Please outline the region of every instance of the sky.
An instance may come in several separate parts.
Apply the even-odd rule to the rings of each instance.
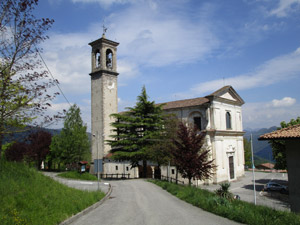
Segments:
[[[36,11],[37,17],[53,18],[55,22],[48,33],[49,39],[42,44],[42,55],[53,76],[59,80],[61,89],[71,104],[76,103],[81,109],[83,120],[91,130],[91,82],[89,74],[91,70],[91,47],[87,44],[101,37],[103,30],[102,26],[107,27],[106,38],[120,43],[117,53],[118,89],[118,110],[122,111],[127,107],[135,105],[136,99],[144,84],[151,100],[157,103],[205,96],[226,85],[231,85],[246,103],[242,106],[244,130],[275,126],[280,126],[280,121],[287,121],[300,115],[300,0],[157,0],[40,0]],[[53,103],[51,110],[69,109],[69,105],[61,95]],[[62,123],[54,125],[62,128]]]

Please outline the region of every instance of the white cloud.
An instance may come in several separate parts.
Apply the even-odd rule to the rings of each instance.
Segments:
[[[277,57],[266,62],[259,67],[254,71],[250,73],[228,78],[225,80],[222,79],[214,80],[198,84],[189,90],[195,94],[200,94],[214,91],[220,88],[225,85],[229,85],[233,86],[237,90],[244,90],[254,88],[267,86],[283,81],[288,80],[300,75],[300,53],[299,48],[297,50],[289,54]]]
[[[175,63],[191,63],[200,60],[209,56],[213,49],[218,47],[219,42],[206,22],[199,19],[189,21],[188,16],[181,12],[175,13],[165,5],[161,3],[155,7],[151,3],[147,4],[136,4],[119,13],[112,14],[108,19],[110,31],[114,37],[117,37],[119,42],[121,43],[118,50],[120,57],[125,58],[139,65],[154,66],[163,66]],[[175,2],[172,7],[174,7]]]
[[[290,105],[279,107],[274,107],[273,101],[270,102],[262,102],[246,103],[243,107],[243,122],[244,128],[259,128],[275,126],[279,126],[281,121],[289,121],[294,118],[298,118],[300,109],[300,104],[295,103]]]
[[[106,8],[107,8],[114,4],[123,4],[135,2],[137,0],[70,0],[74,3],[98,3],[101,7]]]
[[[289,15],[292,11],[299,10],[300,8],[300,0],[280,0],[278,4],[277,8],[273,9],[270,13],[270,15],[274,15],[278,17],[285,17]]]
[[[280,100],[278,100],[276,99],[272,100],[272,106],[275,107],[288,107],[294,105],[296,103],[296,99],[289,97],[285,97]]]

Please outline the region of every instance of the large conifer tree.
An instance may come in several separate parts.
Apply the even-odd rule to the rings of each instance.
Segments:
[[[147,177],[147,160],[151,160],[151,154],[149,154],[149,150],[152,145],[158,141],[163,129],[163,122],[162,105],[155,105],[155,101],[149,101],[148,97],[144,86],[141,93],[137,98],[137,104],[133,107],[128,107],[126,112],[112,115],[116,120],[112,125],[114,128],[114,135],[110,135],[113,139],[108,141],[112,148],[111,152],[113,153],[113,159],[130,161],[132,166],[134,167],[138,166],[140,161],[143,161],[143,177]]]

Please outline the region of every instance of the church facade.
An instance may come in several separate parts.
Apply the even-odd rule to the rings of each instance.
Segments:
[[[234,89],[230,86],[226,86],[205,97],[168,102],[164,103],[163,109],[167,113],[175,114],[179,119],[187,124],[193,124],[197,125],[199,129],[206,132],[206,145],[211,151],[211,156],[216,166],[212,180],[204,182],[212,182],[216,183],[235,180],[239,177],[244,175],[244,150],[243,145],[242,106],[244,102]],[[104,140],[108,140],[112,130],[111,123],[113,119],[110,115],[118,112],[117,105],[117,58],[116,56],[118,43],[106,39],[104,33],[102,38],[90,43],[92,49],[91,58],[92,58],[91,86],[92,138],[92,164],[91,173],[114,174],[130,174],[131,179],[139,177],[139,173],[138,168],[131,168],[129,162],[115,162],[110,159],[110,146],[106,144]],[[161,166],[162,175],[176,178],[176,167],[168,166]],[[200,181],[193,181],[194,185],[200,183]],[[152,168],[154,173],[154,165]]]
[[[175,101],[165,103],[164,110],[167,113],[172,113],[176,115],[178,119],[187,124],[193,124],[197,126],[199,130],[206,132],[205,142],[206,144],[206,148],[210,149],[212,158],[216,167],[212,180],[206,181],[216,183],[235,180],[244,175],[244,156],[243,135],[244,135],[242,123],[242,110],[241,106],[245,103],[242,99],[231,86],[224,86],[224,87],[207,96],[198,98]],[[162,167],[162,174],[175,178],[176,174],[176,170],[175,167],[166,167]],[[200,181],[194,181],[194,183],[200,183]]]

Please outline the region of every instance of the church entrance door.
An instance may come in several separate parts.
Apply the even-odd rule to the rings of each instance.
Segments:
[[[234,179],[234,163],[233,156],[230,156],[229,159],[229,167],[230,179]]]

